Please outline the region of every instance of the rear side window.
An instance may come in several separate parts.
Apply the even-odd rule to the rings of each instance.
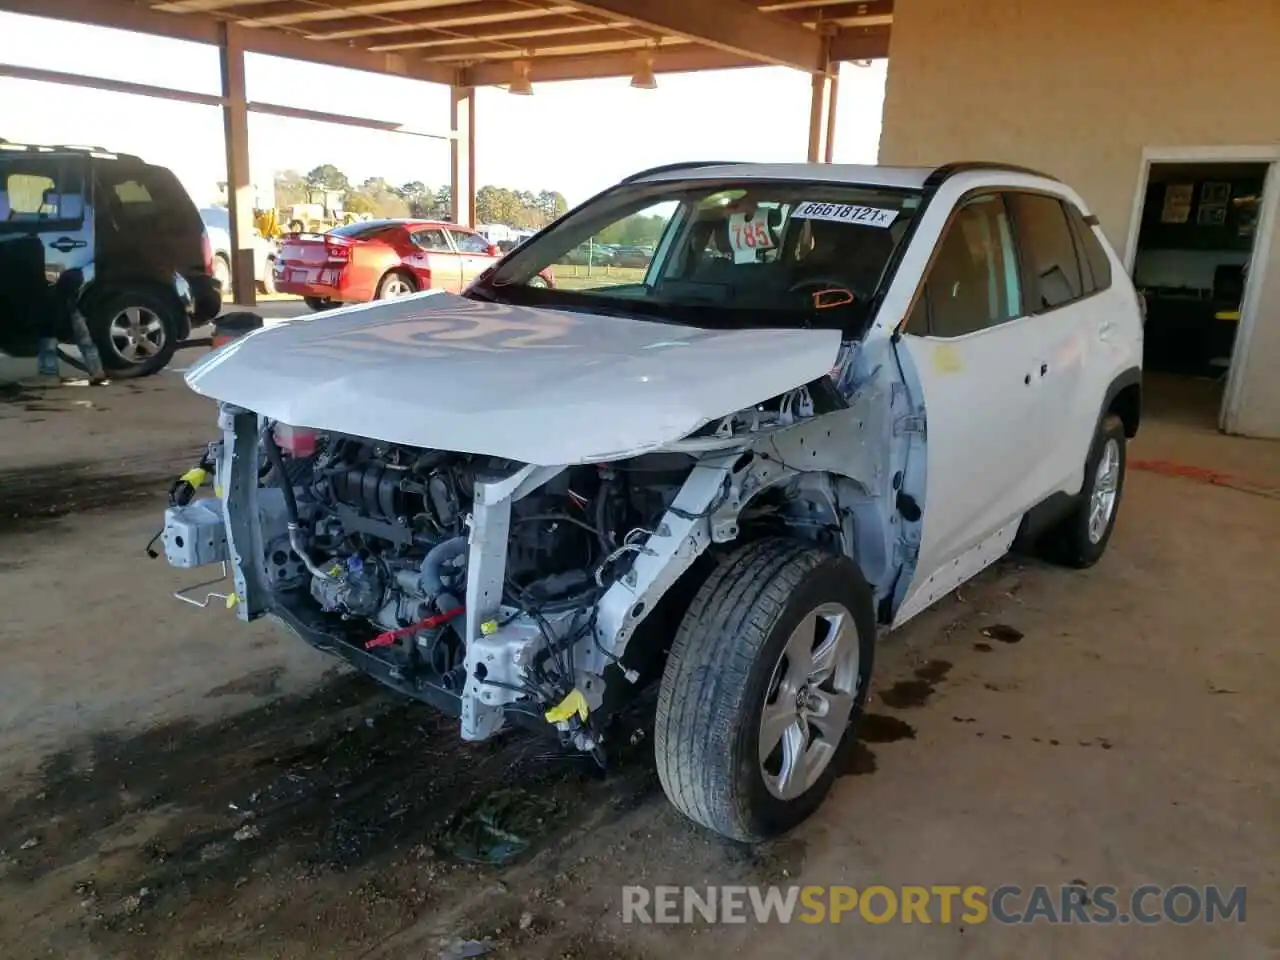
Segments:
[[[1110,287],[1112,278],[1110,260],[1094,229],[1075,205],[1069,202],[1064,205],[1075,234],[1085,274],[1086,294],[1104,290]]]
[[[911,332],[939,337],[957,337],[997,325],[1018,315],[1021,301],[1016,257],[1008,215],[999,195],[983,195],[966,202],[955,214],[938,246],[908,326]]]
[[[84,218],[83,181],[80,165],[64,158],[33,156],[0,159],[0,231],[28,230],[32,225],[80,223]]]
[[[176,224],[190,228],[200,224],[199,216],[184,189],[171,172],[164,168],[140,164],[115,161],[102,163],[99,167],[98,182],[100,193],[96,202],[105,206],[117,225],[161,225]]]
[[[421,249],[431,252],[444,252],[451,253],[452,249],[449,245],[444,229],[433,227],[426,227],[412,231],[410,236],[413,243]]]
[[[1029,312],[1035,313],[1060,307],[1084,296],[1084,286],[1075,243],[1063,204],[1059,199],[1044,194],[1010,193],[1006,199],[1015,224],[1022,263]]]

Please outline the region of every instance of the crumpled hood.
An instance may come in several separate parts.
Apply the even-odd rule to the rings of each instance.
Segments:
[[[646,321],[488,303],[442,292],[300,317],[255,332],[202,359],[185,377],[192,390],[290,424],[415,446],[498,456],[537,465],[592,463],[636,455],[681,438],[709,421],[755,404],[828,373],[836,363],[841,335],[829,330],[762,330],[714,331]]]

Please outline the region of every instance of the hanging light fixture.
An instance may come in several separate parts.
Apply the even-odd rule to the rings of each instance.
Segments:
[[[518,95],[532,95],[533,91],[530,75],[531,63],[527,60],[516,60],[512,62],[513,72],[512,78],[508,85],[508,93]]]
[[[637,64],[636,69],[630,81],[630,86],[637,89],[653,90],[657,88],[657,83],[653,68],[654,57],[651,51],[640,51],[636,56]]]

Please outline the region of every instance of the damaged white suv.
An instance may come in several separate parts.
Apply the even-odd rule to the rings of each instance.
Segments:
[[[462,738],[481,741],[513,723],[556,728],[563,742],[603,758],[617,734],[609,719],[650,680],[658,683],[655,762],[670,799],[691,818],[729,837],[751,841],[789,829],[816,809],[837,773],[867,694],[878,628],[899,625],[1006,553],[1019,537],[1076,567],[1096,562],[1110,538],[1140,411],[1141,305],[1123,269],[1076,192],[1044,174],[986,163],[936,169],[688,163],[639,173],[579,207],[482,274],[461,297],[437,292],[307,317],[255,332],[213,353],[186,375],[191,388],[220,402],[221,440],[210,447],[218,497],[169,508],[164,541],[171,564],[229,566],[239,618],[276,617],[314,647],[338,655],[391,687],[459,716]],[[538,276],[591,240],[654,244],[647,267],[596,267],[547,288]]]

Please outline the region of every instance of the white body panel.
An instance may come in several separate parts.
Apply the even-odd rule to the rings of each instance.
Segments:
[[[1136,295],[1116,253],[1104,241],[1103,246],[1111,260],[1113,282],[1109,289],[1035,318],[1042,329],[1043,358],[1037,374],[1044,368],[1040,416],[1043,450],[1035,485],[1045,497],[1054,493],[1078,494],[1083,484],[1084,451],[1089,449],[1107,390],[1117,375],[1142,363],[1143,334]]]
[[[1111,246],[1099,235],[1112,265],[1112,283],[1109,289],[1047,313],[1019,318],[966,336],[946,339],[903,335],[901,345],[910,354],[922,390],[927,422],[927,471],[923,530],[914,577],[893,620],[896,627],[1008,551],[1023,515],[1055,492],[1079,493],[1084,465],[1108,389],[1118,374],[1142,364],[1142,333],[1138,302],[1127,274]],[[868,337],[888,336],[902,323],[951,214],[963,197],[975,191],[1030,190],[1058,194],[1088,213],[1087,204],[1068,186],[1023,173],[984,170],[956,175],[945,181],[924,213]]]
[[[838,332],[813,330],[715,331],[629,319],[491,304],[440,292],[293,319],[233,342],[192,368],[185,379],[195,392],[249,409],[285,423],[416,446],[499,456],[540,465],[595,462],[632,456],[677,440],[713,419],[753,405],[827,374],[835,362],[841,341]]]
[[[895,628],[900,626],[936,601],[981,572],[1008,552],[1017,533],[1018,522],[1010,522],[968,548],[950,562],[933,570],[929,575],[913,583],[913,587],[900,606],[892,623]]]
[[[904,601],[904,607],[923,583],[1043,498],[1036,479],[1038,459],[1043,455],[1039,395],[1045,382],[1034,371],[1041,348],[1037,318],[1026,317],[962,337],[945,340],[904,335],[902,343],[910,354],[923,389],[927,416],[927,479],[924,522],[915,580]]]

